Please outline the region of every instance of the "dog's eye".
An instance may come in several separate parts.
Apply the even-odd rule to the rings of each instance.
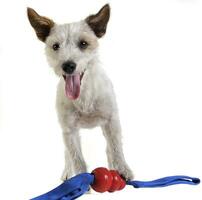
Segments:
[[[82,40],[78,42],[80,43],[78,45],[80,49],[86,49],[88,46],[89,45],[86,41]]]
[[[60,44],[59,43],[55,43],[55,45],[54,43],[52,47],[54,51],[56,51],[60,48]]]

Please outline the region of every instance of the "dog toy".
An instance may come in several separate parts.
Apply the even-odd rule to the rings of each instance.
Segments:
[[[66,181],[56,188],[51,191],[47,193],[30,200],[73,200],[81,196],[87,192],[90,188],[90,187],[96,191],[101,193],[106,192],[112,192],[119,191],[125,188],[126,185],[130,185],[136,188],[147,188],[164,187],[172,185],[181,184],[197,185],[200,183],[200,179],[187,176],[171,176],[151,181],[126,181],[121,177],[117,171],[113,170],[109,170],[105,168],[101,167],[92,171],[92,173],[83,173],[76,176]]]

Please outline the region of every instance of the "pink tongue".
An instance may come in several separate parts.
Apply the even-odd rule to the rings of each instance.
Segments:
[[[80,75],[78,74],[73,74],[75,75],[70,75],[66,76],[65,85],[66,96],[71,99],[74,100],[78,98],[80,93]]]

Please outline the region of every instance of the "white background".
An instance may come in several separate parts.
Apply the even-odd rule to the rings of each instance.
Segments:
[[[148,180],[170,175],[183,174],[202,178],[202,142],[201,138],[202,128],[202,2],[198,0],[149,0],[119,1],[111,0],[112,14],[106,36],[100,40],[100,55],[103,65],[114,84],[119,106],[124,140],[124,151],[127,160],[136,175],[136,179]],[[84,18],[89,14],[97,12],[106,2],[105,0],[70,0],[44,1],[40,0],[14,1],[7,0],[0,2],[0,199],[7,200],[25,200],[48,191],[59,184],[64,163],[63,154],[64,149],[61,132],[57,119],[55,109],[55,92],[58,79],[48,66],[44,54],[44,46],[42,42],[38,41],[26,17],[26,7],[30,6],[37,10],[40,14],[48,16],[61,23],[76,21]],[[184,185],[157,189],[135,189],[128,187],[122,192],[111,194],[94,194],[84,196],[80,199],[96,199],[105,200],[131,199],[146,200],[150,199],[161,200],[181,199],[185,200],[192,199],[197,200],[202,199],[202,186],[193,187]],[[98,166],[106,166],[105,142],[99,128],[82,131],[83,149],[90,171]]]

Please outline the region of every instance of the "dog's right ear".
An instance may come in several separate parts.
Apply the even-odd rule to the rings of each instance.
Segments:
[[[110,8],[109,4],[106,4],[105,6],[101,8],[101,9],[97,14],[91,15],[90,16],[85,19],[87,20],[85,20],[90,27],[98,38],[101,38],[106,32],[107,26],[110,16]]]
[[[49,34],[51,29],[54,25],[54,22],[50,19],[46,17],[40,16],[35,10],[31,8],[27,8],[27,13],[29,21],[31,25],[34,29],[39,40],[40,40],[44,42],[45,42],[45,41]]]

